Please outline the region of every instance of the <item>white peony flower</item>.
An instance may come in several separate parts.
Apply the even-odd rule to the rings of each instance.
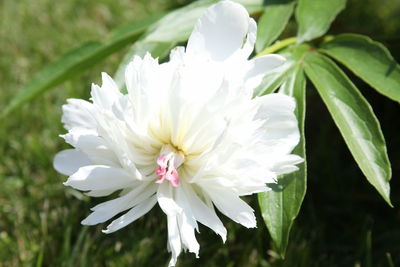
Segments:
[[[145,214],[157,204],[167,216],[168,234],[168,249],[173,253],[169,266],[174,266],[182,248],[198,255],[200,248],[195,236],[199,222],[216,232],[225,242],[227,231],[216,214],[214,207],[226,216],[248,228],[256,227],[255,211],[239,197],[268,190],[267,183],[275,183],[278,175],[295,171],[302,159],[290,153],[299,141],[299,133],[294,113],[295,103],[292,98],[281,94],[272,94],[252,99],[252,91],[260,82],[263,75],[281,65],[285,60],[276,54],[248,60],[252,52],[256,36],[256,23],[241,5],[228,1],[223,1],[210,7],[198,21],[186,47],[178,47],[171,51],[169,62],[160,64],[148,54],[143,58],[135,56],[127,67],[125,77],[128,94],[121,93],[112,79],[106,73],[102,74],[103,86],[92,85],[91,96],[92,103],[78,99],[69,99],[63,110],[62,121],[69,132],[61,137],[74,148],[59,152],[54,159],[54,169],[70,177],[64,184],[83,191],[93,197],[104,197],[120,189],[120,197],[102,203],[92,208],[92,212],[81,224],[94,225],[104,222],[121,213],[126,212],[109,224],[103,232],[111,233],[124,227]]]

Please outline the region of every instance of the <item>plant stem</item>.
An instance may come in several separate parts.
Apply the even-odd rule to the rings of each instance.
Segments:
[[[290,37],[292,38],[288,38],[274,44],[266,48],[258,54],[255,57],[255,58],[263,56],[269,54],[273,53],[292,44],[296,43],[297,39],[296,37]]]

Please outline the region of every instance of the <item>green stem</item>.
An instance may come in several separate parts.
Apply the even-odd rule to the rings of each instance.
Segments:
[[[321,41],[322,44],[330,41],[334,39],[334,36],[332,35],[325,35],[327,36],[323,36],[322,43]]]
[[[263,56],[269,54],[273,53],[292,44],[296,43],[297,39],[296,37],[290,37],[292,38],[288,38],[274,44],[266,48],[261,52],[255,56],[255,58]]]

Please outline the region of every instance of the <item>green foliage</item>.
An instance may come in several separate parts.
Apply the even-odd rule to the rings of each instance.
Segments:
[[[5,110],[3,110],[1,115],[4,117],[11,111],[24,103],[41,94],[51,88],[91,67],[98,62],[103,60],[109,55],[118,51],[128,44],[135,40],[146,28],[159,18],[159,16],[155,16],[144,20],[140,22],[130,24],[116,30],[114,34],[109,39],[102,43],[98,42],[88,42],[69,52],[56,61],[49,65],[36,75],[30,83],[18,93]]]
[[[14,114],[13,120],[4,121],[0,130],[2,159],[4,163],[0,167],[1,188],[0,264],[15,266],[28,264],[61,266],[88,265],[101,262],[110,266],[127,265],[164,265],[168,257],[164,247],[166,241],[159,237],[166,227],[158,221],[159,213],[150,214],[152,219],[138,222],[127,230],[132,234],[118,233],[112,237],[99,234],[100,227],[87,229],[78,225],[90,205],[86,198],[82,205],[75,198],[82,198],[81,193],[63,188],[50,163],[52,155],[60,148],[54,137],[61,132],[59,108],[67,96],[78,96],[81,82],[67,82],[52,95],[46,95],[38,102],[25,106],[20,105],[90,68],[107,56],[123,51],[124,47],[131,45],[117,71],[116,80],[121,82],[126,64],[134,54],[142,55],[147,51],[163,60],[172,47],[186,40],[196,20],[206,8],[217,0],[202,0],[172,11],[159,20],[153,18],[121,28],[103,42],[88,42],[75,48],[46,67],[29,82],[25,79],[32,74],[34,68],[24,69],[26,59],[15,62],[19,80],[7,84],[7,90],[2,90],[2,114]],[[314,85],[339,129],[357,164],[369,181],[389,204],[391,168],[379,122],[367,101],[345,74],[328,56],[341,63],[382,94],[396,101],[400,100],[400,68],[384,46],[362,35],[344,34],[319,40],[326,33],[335,17],[345,6],[346,0],[313,0],[283,1],[240,0],[252,14],[260,15],[258,37],[256,47],[259,56],[270,53],[280,53],[288,59],[287,64],[275,72],[266,74],[263,83],[253,94],[258,96],[274,92],[278,89],[296,98],[298,106],[296,110],[302,137],[301,142],[294,152],[306,158],[304,129],[305,115],[305,73]],[[266,261],[266,234],[261,227],[256,238],[254,232],[246,234],[228,222],[230,244],[222,249],[215,237],[206,236],[213,241],[202,247],[202,257],[196,262],[210,266],[312,266],[322,262],[324,266],[337,266],[337,261],[312,257],[313,251],[319,251],[319,244],[313,243],[333,217],[328,211],[324,219],[318,220],[312,199],[308,203],[306,213],[311,217],[300,218],[302,225],[293,224],[302,204],[306,188],[307,167],[303,163],[298,172],[280,177],[275,190],[259,195],[260,208],[274,245]],[[10,45],[7,50],[11,54],[32,42],[40,34],[28,35],[35,30],[20,15],[36,7],[27,1],[23,9],[18,2],[6,0],[0,4],[5,6],[2,18],[7,18],[10,9],[18,10],[14,20],[4,19],[2,40],[18,40],[15,46]],[[372,264],[373,244],[369,225],[358,232],[366,237],[346,265],[354,264],[353,260],[365,257],[365,264]],[[64,22],[76,14],[73,4],[59,3],[67,8],[60,10],[49,4],[47,12],[37,11],[37,20],[46,20],[53,13],[64,18],[63,27],[66,32],[70,26]],[[270,45],[277,39],[287,25],[294,23],[291,19],[294,8],[298,25],[297,39],[292,38]],[[102,24],[104,33],[115,26],[106,19],[107,15],[95,15],[93,29]],[[344,188],[352,198],[354,191],[359,190],[359,184],[351,191],[352,182],[344,179],[328,190],[339,191],[338,184],[347,184]],[[368,218],[358,215],[346,222],[346,229],[357,231],[359,222]],[[393,254],[387,253],[384,262],[393,267],[400,249],[393,247]],[[9,104],[7,100],[19,83],[28,84]],[[81,29],[78,33],[68,32],[62,35],[74,35],[73,42],[82,36],[94,38]],[[383,240],[400,239],[399,231],[387,232]],[[9,74],[11,68],[3,62],[11,59],[3,56],[0,60],[3,73]],[[338,194],[335,199],[344,211],[349,202]],[[323,151],[327,158],[341,157],[340,151]],[[45,62],[53,57],[37,59],[36,51],[28,51],[35,62]],[[347,170],[332,168],[335,176],[341,177]],[[193,265],[193,259],[183,255],[182,264]],[[324,147],[333,137],[318,131],[318,136],[325,136]],[[327,168],[336,163],[322,163],[318,157],[317,165]],[[50,27],[44,38],[59,34]],[[329,251],[331,240],[320,241]],[[92,18],[89,13],[83,25],[89,25]],[[17,31],[9,30],[16,25],[24,25]],[[290,230],[299,229],[289,240]],[[161,9],[157,0],[152,9]],[[44,45],[42,53],[47,54],[48,46]],[[317,178],[329,183],[324,175]],[[116,7],[111,0],[107,6]],[[391,33],[395,28],[391,19]],[[315,228],[310,230],[310,220]],[[349,5],[355,5],[355,1],[349,1]],[[316,104],[308,101],[308,107]],[[244,245],[239,240],[249,241]],[[125,9],[120,5],[119,13]],[[318,141],[308,139],[307,143]],[[16,251],[18,255],[9,257]]]
[[[320,54],[315,52],[306,54],[304,66],[307,75],[315,86],[326,105],[356,161],[368,180],[378,191],[390,206],[390,187],[389,183],[391,176],[391,172],[390,163],[387,154],[386,146],[379,122],[369,104],[350,80],[339,68],[333,61]]]
[[[382,94],[400,103],[400,67],[391,55],[387,48],[365,36],[354,34],[342,34],[337,36],[336,36],[330,41],[322,45],[320,49],[323,52],[327,54],[346,66],[358,76]]]
[[[257,38],[255,46],[256,52],[260,52],[278,38],[285,28],[294,10],[295,2],[293,1],[268,1],[266,5],[265,10],[260,18],[258,22],[258,27]]]
[[[268,48],[258,54],[262,55],[278,51],[288,59],[287,65],[276,72],[267,74],[260,87],[256,89],[255,96],[273,92],[280,86],[285,89],[285,81],[293,66],[305,71],[308,77],[314,84],[332,116],[358,165],[368,180],[391,206],[390,189],[391,168],[387,153],[386,144],[378,120],[373,112],[371,107],[344,73],[331,60],[316,52],[311,52],[316,48],[294,44],[289,38]],[[336,59],[344,64],[381,93],[398,101],[400,78],[398,70],[398,65],[385,47],[365,37],[347,34],[331,38],[321,46],[321,51]],[[259,199],[261,211],[272,238],[278,251],[284,256],[290,229],[301,205],[304,196],[296,197],[290,184],[281,186],[280,190],[263,193]],[[346,1],[319,1],[299,0],[296,10],[296,19],[299,25],[297,37],[297,43],[312,40],[321,36],[325,33],[336,16],[345,6]],[[270,21],[269,28],[281,27],[281,21]],[[296,84],[292,90],[302,92],[302,86]],[[289,200],[285,197],[286,191],[293,198]],[[288,207],[297,207],[290,212]],[[303,177],[300,171],[298,176]]]
[[[298,6],[296,10],[296,18],[299,27],[297,37],[299,43],[312,40],[321,36],[326,33],[330,26],[332,22],[338,14],[339,12],[343,10],[346,4],[346,0],[299,0],[298,2]]]
[[[303,71],[298,64],[290,73],[285,81],[280,88],[280,92],[292,96],[296,99],[297,105],[295,113],[299,123],[299,128],[301,135],[301,139],[299,145],[295,148],[294,153],[304,158],[305,162],[299,165],[299,171],[281,176],[278,180],[278,184],[271,184],[272,191],[258,194],[260,208],[262,212],[262,216],[269,230],[271,236],[275,243],[276,250],[279,252],[281,257],[284,258],[289,238],[289,234],[294,221],[298,214],[306,192],[306,178],[307,174],[306,169],[305,139],[304,132],[305,110],[305,89],[306,83]]]

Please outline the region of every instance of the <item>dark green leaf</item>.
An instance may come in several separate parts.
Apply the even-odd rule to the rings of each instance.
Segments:
[[[258,195],[259,203],[261,209],[262,215],[273,241],[279,254],[284,258],[289,238],[290,231],[294,221],[299,212],[303,200],[306,192],[306,162],[299,165],[299,170],[295,172],[281,176],[278,180],[278,184],[271,184],[272,191],[261,193]],[[280,92],[292,96],[296,99],[297,105],[295,113],[298,119],[301,138],[299,145],[295,149],[293,153],[299,155],[305,159],[305,145],[304,130],[305,108],[305,77],[300,65],[297,65],[290,73],[287,79],[281,87]]]
[[[377,190],[387,202],[391,206],[390,197],[390,187],[389,183],[391,176],[391,169],[384,138],[378,121],[370,105],[354,85],[337,65],[327,57],[315,52],[308,54],[305,58],[305,70],[307,75],[315,86],[326,105],[352,154],[362,171],[368,180]]]
[[[104,59],[109,55],[119,50],[135,40],[144,32],[147,27],[159,19],[160,16],[155,16],[142,21],[125,26],[119,30],[116,31],[109,39],[102,43],[98,42],[92,42],[86,43],[77,48],[72,50],[54,62],[50,64],[41,71],[30,81],[26,87],[21,90],[12,100],[10,104],[3,111],[2,116],[4,116],[17,107],[26,102],[39,95],[45,91],[78,74],[92,66],[96,63]]]
[[[258,30],[256,43],[255,47],[257,52],[261,52],[265,47],[269,46],[272,42],[276,40],[282,32],[287,24],[293,12],[295,4],[293,1],[271,1],[266,4],[265,10],[258,22]]]
[[[340,11],[343,10],[346,4],[346,0],[299,0],[298,5],[296,11],[296,19],[298,23],[299,27],[297,36],[299,43],[317,38],[321,36],[326,33],[330,26],[332,22]]]
[[[372,40],[368,37],[355,34],[343,34],[337,36],[332,40],[322,45],[321,50],[325,53],[342,63],[358,76],[369,84],[382,94],[396,101],[400,102],[400,66],[393,58],[387,48],[381,44]]]

